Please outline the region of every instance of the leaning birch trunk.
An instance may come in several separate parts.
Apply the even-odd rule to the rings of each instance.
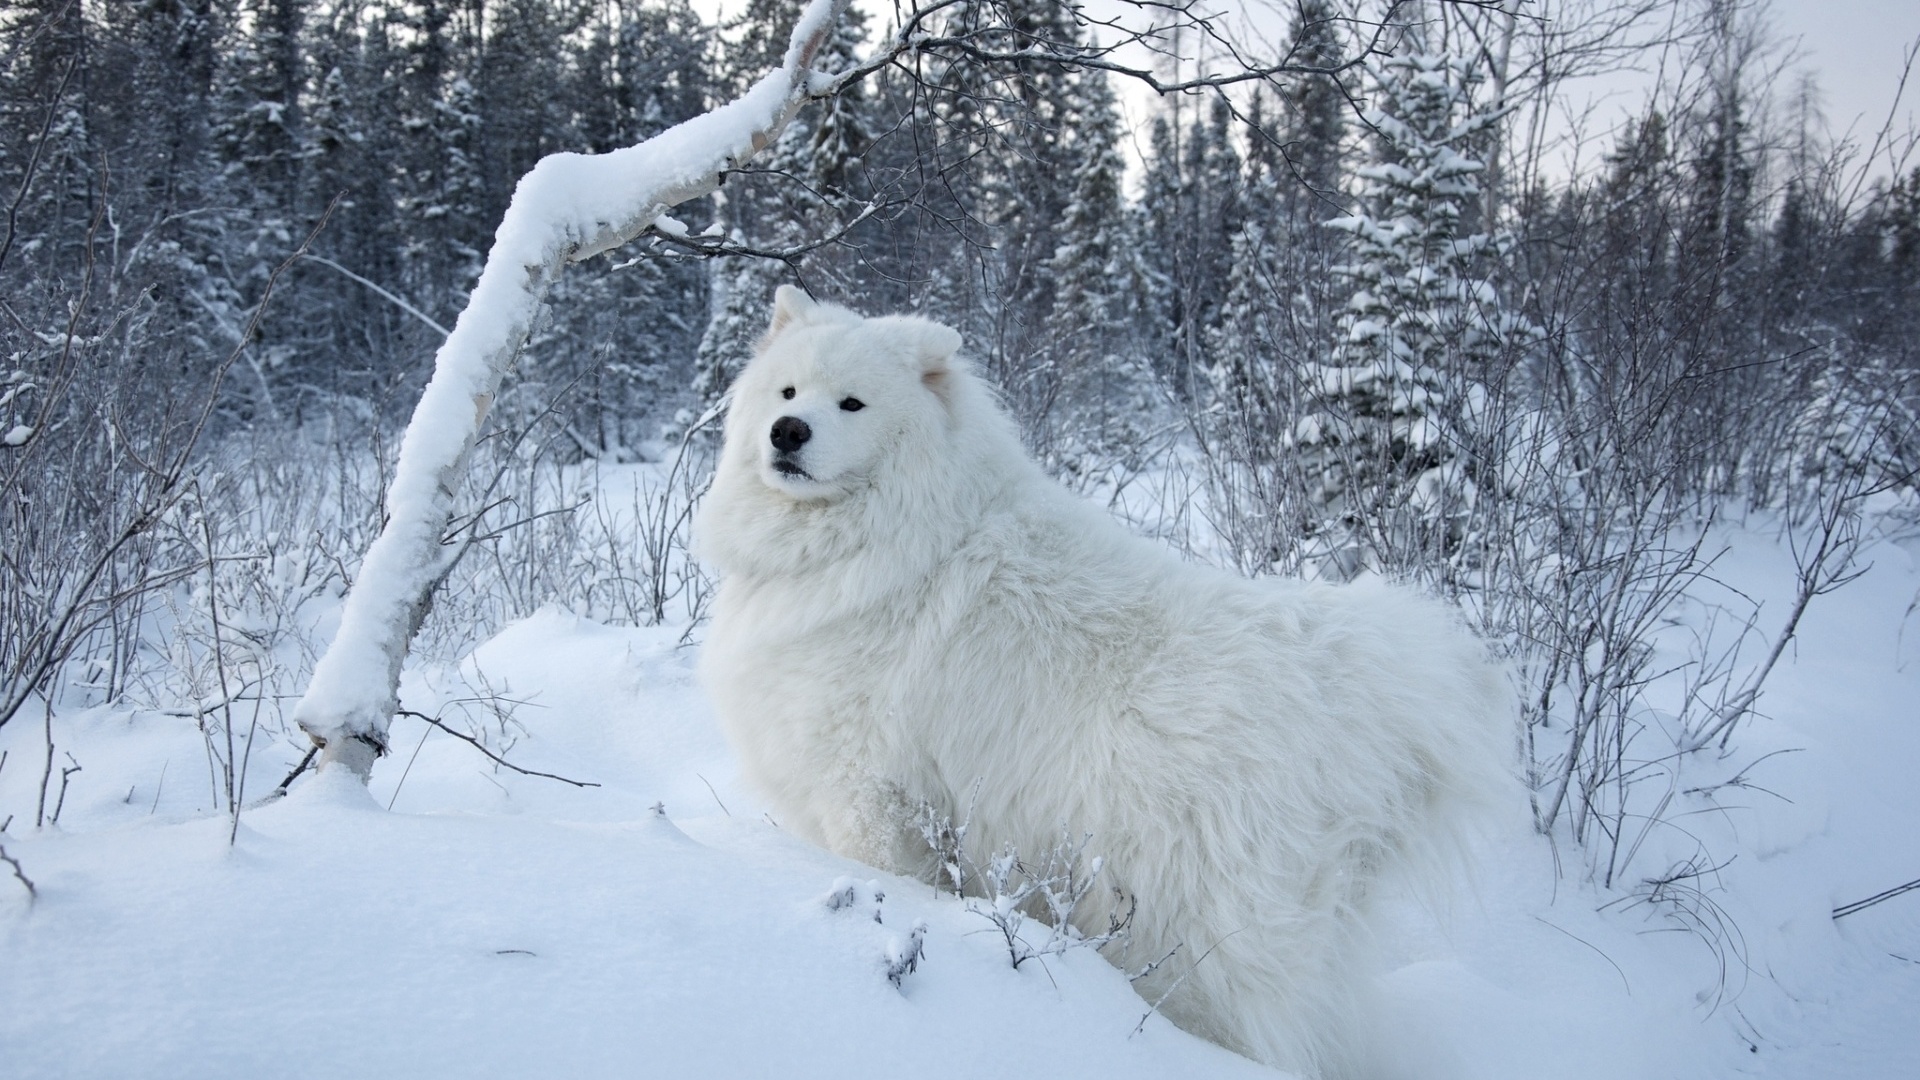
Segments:
[[[669,208],[717,189],[722,173],[771,143],[810,96],[811,64],[849,0],[811,0],[795,27],[783,64],[734,102],[674,127],[638,145],[598,156],[559,154],[545,158],[519,183],[469,303],[435,357],[435,370],[407,427],[386,504],[388,522],[368,550],[345,602],[338,630],[293,715],[319,748],[321,768],[344,767],[364,780],[386,745],[403,659],[459,549],[443,543],[467,461],[505,373],[527,340],[549,288],[566,264],[617,247],[648,230]]]

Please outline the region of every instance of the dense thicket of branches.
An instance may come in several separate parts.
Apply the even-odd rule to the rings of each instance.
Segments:
[[[1772,98],[1765,39],[1746,0],[1568,4],[1548,13],[1495,3],[1295,4],[1282,69],[1160,98],[1149,116],[1121,116],[1111,30],[1056,0],[952,0],[919,6],[927,42],[797,118],[780,140],[671,231],[565,278],[496,415],[523,459],[624,461],[663,454],[717,399],[758,333],[773,286],[787,279],[869,310],[916,309],[959,326],[1051,467],[1085,485],[1197,460],[1196,498],[1225,556],[1245,571],[1407,575],[1466,599],[1520,673],[1538,820],[1620,851],[1649,633],[1706,558],[1685,530],[1725,504],[1777,508],[1824,531],[1800,603],[1843,580],[1846,529],[1871,493],[1912,487],[1920,308],[1920,176],[1881,139],[1867,148],[1826,140],[1815,112]],[[156,597],[221,560],[213,513],[237,472],[273,494],[289,454],[335,453],[325,490],[344,538],[365,535],[376,485],[328,444],[349,428],[377,440],[417,393],[429,356],[462,304],[516,180],[546,152],[623,147],[708,108],[772,66],[798,0],[751,0],[736,21],[716,27],[679,0],[8,0],[0,9],[0,351],[0,724],[73,681],[110,700],[124,692]],[[1544,168],[1561,79],[1612,65],[1657,35],[1682,72],[1570,171]],[[662,495],[639,569],[609,540],[626,616],[660,618],[669,589],[665,536],[686,520]],[[1208,23],[1178,5],[1180,30],[1149,38],[1166,81],[1234,68]],[[1758,694],[1730,665],[1675,738],[1723,741]],[[851,67],[878,30],[852,12],[819,67]],[[304,558],[303,597],[349,575],[358,548]],[[500,616],[547,600],[525,566],[500,576]],[[567,501],[521,472],[520,515],[534,521]],[[261,452],[212,476],[208,433]],[[280,560],[287,536],[262,524],[261,556]],[[599,556],[541,551],[556,568]]]

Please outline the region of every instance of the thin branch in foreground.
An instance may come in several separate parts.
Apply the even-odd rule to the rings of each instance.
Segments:
[[[1204,951],[1187,970],[1183,972],[1152,1002],[1128,1036],[1129,1040],[1143,1031],[1146,1024],[1162,1005],[1211,954],[1224,942],[1242,931],[1243,927],[1231,932]],[[1133,979],[1143,977],[1172,957],[1178,945],[1166,955],[1144,968]]]
[[[1920,889],[1920,878],[1892,888],[1867,898],[1837,907],[1832,911],[1832,918],[1837,920],[1908,892]]]
[[[7,853],[3,845],[0,845],[0,859],[10,866],[14,875],[26,889],[31,900],[37,900],[38,895],[36,886],[25,874],[18,860]]]
[[[560,775],[527,769],[510,762],[492,751],[476,738],[468,734],[455,730],[437,718],[416,711],[401,709],[395,715],[417,718],[471,745],[497,764],[523,775],[552,779],[578,787],[600,787],[600,783],[574,780]]]
[[[723,256],[748,257],[779,261],[792,264],[808,253],[839,243],[855,229],[888,205],[878,202],[867,202],[848,220],[828,234],[783,249],[767,249],[730,241],[723,236],[689,235],[664,228],[657,221],[645,235],[656,243],[700,257],[709,258]],[[728,173],[756,173],[762,175],[783,175],[774,171],[737,169]],[[625,267],[637,262],[638,258],[619,265]]]
[[[278,798],[285,795],[293,781],[305,772],[310,766],[320,751],[320,747],[316,745],[309,749],[307,753],[301,760],[274,789],[270,797]]]
[[[305,252],[298,257],[330,268],[385,299],[438,333],[442,339],[450,335],[451,331],[406,300],[369,279],[328,258]]]

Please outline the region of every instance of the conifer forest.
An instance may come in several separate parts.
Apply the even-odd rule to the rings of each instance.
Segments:
[[[414,625],[406,672],[454,671],[486,641],[546,609],[617,627],[663,627],[696,648],[714,586],[689,550],[690,519],[712,469],[725,393],[766,327],[773,290],[784,282],[865,313],[915,312],[957,328],[1049,472],[1187,557],[1250,575],[1409,581],[1458,605],[1504,664],[1517,699],[1514,816],[1552,844],[1533,869],[1701,940],[1729,986],[1760,966],[1717,883],[1733,841],[1673,838],[1716,799],[1753,796],[1778,761],[1768,691],[1797,656],[1804,624],[1870,570],[1869,548],[1920,529],[1920,163],[1909,80],[1888,84],[1882,114],[1830,119],[1757,0],[1293,0],[1252,10],[1191,0],[906,0],[848,6],[811,62],[816,94],[770,143],[627,241],[556,274],[467,457]],[[295,714],[388,509],[396,456],[439,349],[468,303],[520,181],[548,154],[607,154],[714,111],[781,66],[804,0],[748,0],[721,10],[683,0],[3,0],[0,13],[0,746],[0,851],[22,882],[37,877],[32,833],[87,812],[92,716],[179,727],[202,755],[161,777],[234,822],[298,777],[310,747]],[[534,720],[489,684],[432,716],[475,762],[514,762]],[[1728,529],[1780,543],[1786,568],[1765,600],[1721,586]],[[1625,72],[1641,76],[1597,105],[1586,87]],[[411,734],[379,764],[410,767]]]

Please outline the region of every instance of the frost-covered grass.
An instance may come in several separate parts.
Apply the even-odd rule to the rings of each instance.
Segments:
[[[215,516],[216,588],[187,579],[149,614],[138,691],[104,704],[77,685],[53,709],[54,793],[72,764],[57,825],[34,829],[48,730],[34,712],[0,730],[0,842],[36,887],[35,899],[0,864],[0,1071],[11,1076],[682,1075],[999,1075],[1011,1067],[1063,1075],[1228,1076],[1262,1071],[1149,1015],[1123,974],[1156,958],[1049,946],[1051,927],[815,851],[783,831],[741,780],[692,680],[698,591],[677,595],[654,627],[645,582],[681,580],[683,552],[667,544],[668,576],[652,575],[641,524],[676,493],[662,465],[508,469],[499,491],[522,486],[452,581],[402,686],[403,715],[366,791],[302,777],[285,800],[262,802],[305,751],[283,708],[338,610],[338,582],[370,520],[363,470],[346,453],[210,494],[257,517]],[[1911,625],[1920,542],[1876,536],[1863,553],[1866,576],[1809,606],[1796,640],[1728,749],[1675,756],[1673,729],[1710,619],[1723,641],[1759,605],[1745,668],[1776,632],[1794,593],[1795,563],[1774,516],[1717,523],[1703,549],[1722,553],[1651,638],[1650,681],[1630,749],[1627,860],[1609,888],[1563,825],[1542,837],[1518,803],[1479,842],[1476,885],[1441,914],[1399,899],[1378,948],[1377,1044],[1391,1077],[1904,1076],[1920,1072],[1918,892],[1834,921],[1831,909],[1920,876],[1919,792],[1910,777],[1920,753],[1920,629]],[[1135,522],[1210,555],[1188,475],[1169,467],[1140,473],[1113,500]],[[237,832],[228,816],[227,732],[246,782]],[[577,786],[499,766],[450,728],[521,768],[597,785]]]

